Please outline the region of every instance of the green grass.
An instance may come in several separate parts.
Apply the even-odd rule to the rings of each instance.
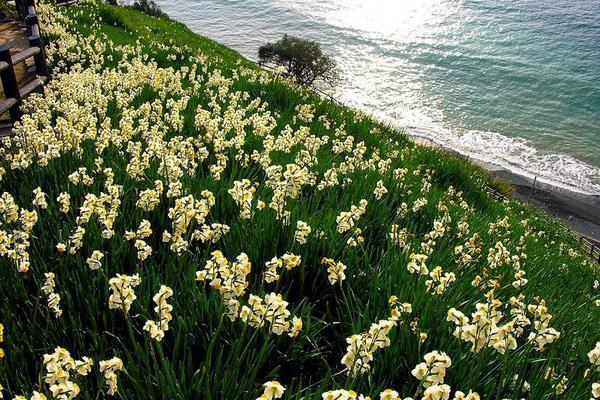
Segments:
[[[181,179],[185,193],[200,199],[202,190],[210,190],[217,200],[206,221],[227,224],[232,230],[214,245],[197,242],[178,256],[161,241],[162,231],[172,229],[167,213],[175,200],[162,195],[159,206],[149,213],[135,206],[140,191],[151,188],[155,179],[167,180],[159,171],[160,157],[151,160],[141,180],[135,180],[126,172],[130,161],[125,145],[111,144],[100,153],[94,139],[83,140],[80,154],[70,150],[43,166],[32,165],[25,169],[11,169],[5,160],[0,192],[10,192],[21,207],[38,211],[39,219],[32,231],[28,251],[32,263],[29,272],[20,274],[5,253],[0,260],[0,321],[5,326],[3,347],[7,356],[0,360],[0,380],[7,398],[36,390],[48,394],[41,357],[63,346],[77,359],[87,355],[97,362],[116,356],[122,359],[126,370],[118,373],[120,399],[253,399],[261,395],[264,381],[279,380],[286,388],[285,399],[320,398],[323,391],[344,388],[376,397],[384,388],[394,388],[404,397],[414,395],[420,383],[409,372],[432,350],[444,351],[453,359],[445,380],[454,390],[477,391],[483,398],[574,399],[590,398],[591,383],[599,379],[597,371],[584,378],[584,371],[591,366],[586,355],[599,338],[600,311],[593,303],[600,295],[593,285],[600,277],[599,268],[578,251],[577,238],[560,223],[521,203],[500,203],[488,194],[488,185],[506,194],[511,188],[463,158],[415,145],[403,132],[270,75],[257,80],[258,68],[234,51],[195,34],[178,22],[150,17],[132,9],[95,3],[60,10],[68,15],[65,28],[79,39],[67,45],[53,29],[48,32],[51,59],[58,72],[46,98],[59,99],[55,105],[33,98],[27,111],[35,125],[20,128],[28,150],[33,152],[34,130],[50,125],[59,130],[57,120],[89,108],[99,127],[104,116],[118,132],[125,114],[156,101],[167,107],[166,98],[181,99],[181,94],[152,88],[153,77],[133,88],[135,96],[119,107],[114,93],[127,94],[116,83],[114,91],[97,89],[112,100],[100,106],[66,91],[83,69],[94,67],[101,75],[130,68],[119,61],[132,45],[171,73],[194,67],[205,81],[181,112],[184,122],[182,131],[166,130],[164,140],[204,137],[205,129],[194,126],[197,106],[209,109],[211,100],[206,78],[215,70],[232,80],[228,93],[217,101],[222,109],[244,110],[253,99],[260,98],[265,109],[245,111],[245,118],[254,113],[275,117],[272,135],[277,138],[288,124],[295,132],[306,126],[316,138],[330,138],[315,154],[319,162],[308,167],[320,181],[326,171],[349,155],[331,150],[336,129],[341,127],[365,146],[365,161],[377,154],[390,159],[390,168],[357,169],[346,174],[353,182],[319,191],[314,185],[303,185],[299,198],[287,200],[291,224],[283,224],[268,207],[247,220],[238,218],[239,208],[228,193],[234,181],[246,178],[258,184],[255,196],[268,203],[273,195],[264,169],[252,160],[245,166],[235,160],[236,149],[227,149],[228,164],[219,181],[208,170],[216,162],[214,145],[199,138],[195,146],[205,146],[211,155]],[[522,292],[528,305],[544,298],[553,317],[551,324],[562,336],[539,353],[522,337],[518,339],[519,347],[503,356],[490,347],[473,354],[469,344],[453,337],[454,325],[445,319],[452,306],[470,315],[490,288],[471,286],[472,279],[487,272],[487,279],[498,278],[496,297],[505,303]],[[260,295],[274,291],[281,293],[293,315],[301,316],[305,327],[298,337],[276,336],[222,316],[225,309],[217,291],[195,280],[195,274],[217,248],[231,261],[244,251],[253,263],[247,292]],[[92,171],[98,155],[111,167],[123,192],[112,239],[102,239],[102,227],[95,217],[87,224],[83,247],[73,256],[56,252],[55,244],[68,241],[86,194],[104,192],[105,175],[99,171],[90,187],[71,184],[67,176],[83,165]],[[389,316],[388,298],[393,294],[412,304],[413,314],[390,332],[390,346],[375,352],[370,372],[356,377],[347,376],[340,361],[346,350],[346,337],[366,331],[372,323]],[[410,253],[416,251],[441,214],[437,206],[441,200],[450,210],[449,232],[439,239],[427,263],[431,270],[436,264],[458,276],[443,295],[427,294],[424,280],[406,271]],[[173,318],[162,342],[153,341],[142,328],[146,320],[156,318],[152,297],[163,283],[173,289]],[[117,274],[139,273],[142,278],[129,317],[108,308],[109,280]],[[491,271],[485,255],[500,240],[513,255],[527,254],[520,261],[530,283],[518,290],[511,286],[514,272],[510,264]],[[350,235],[336,232],[336,216],[367,198],[370,204],[356,225],[363,231],[364,243],[354,248],[345,244]],[[267,284],[262,280],[265,262],[289,251],[302,257],[302,266],[284,272],[279,283]],[[154,233],[146,240],[154,253],[141,263],[133,244],[123,237],[126,230],[136,230],[142,218],[150,221]],[[476,232],[484,243],[481,259],[467,267],[456,264],[453,250]],[[41,292],[45,272],[54,271],[64,316],[56,319],[47,308],[45,294]],[[104,383],[96,365],[89,376],[76,378],[83,399],[104,398]],[[338,259],[348,266],[343,285],[329,285],[322,257]],[[270,153],[272,165],[293,164],[304,143]],[[241,149],[247,154],[264,149],[263,138],[246,125]],[[391,244],[389,233],[393,223],[411,232],[406,249]],[[297,220],[308,222],[313,232],[304,246],[293,241]],[[85,263],[93,249],[105,253],[102,270],[91,271]],[[63,190],[71,194],[72,212],[62,215],[55,199]],[[47,195],[49,209],[43,210],[32,204],[33,190],[39,186]],[[297,120],[297,105],[312,104],[315,117],[309,123]],[[424,195],[429,203],[419,211],[397,216],[404,202],[409,208]],[[450,186],[461,192],[473,211],[467,213],[448,192]],[[490,234],[489,225],[506,217],[511,228]],[[380,179],[390,191],[377,201],[372,192]],[[567,391],[556,396],[554,386],[564,374],[568,379]],[[470,234],[458,238],[456,223],[467,220]],[[431,170],[431,189],[422,194],[424,171]],[[429,335],[422,344],[409,325],[418,320],[418,331]],[[10,233],[19,226],[1,219],[0,230]],[[396,179],[391,171],[400,167],[409,170],[403,180]],[[130,138],[147,146],[143,131]],[[60,108],[74,97],[82,104]],[[531,383],[531,392],[523,393],[523,379]],[[72,130],[84,130],[87,124],[72,124]],[[545,379],[548,368],[554,368],[554,378]],[[34,112],[36,106],[48,111],[48,115]],[[248,95],[235,103],[235,93]],[[331,127],[317,119],[326,115]]]

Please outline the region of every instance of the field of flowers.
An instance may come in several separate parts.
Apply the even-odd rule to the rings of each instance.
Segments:
[[[0,397],[20,399],[360,399],[581,399],[600,398],[600,270],[578,250],[576,237],[558,223],[517,202],[500,203],[488,194],[486,186],[503,186],[467,161],[416,145],[401,132],[360,113],[322,99],[278,75],[261,71],[232,51],[190,32],[182,24],[95,2],[58,10],[47,4],[37,5],[55,75],[44,96],[31,97],[13,139],[4,141],[0,179]]]

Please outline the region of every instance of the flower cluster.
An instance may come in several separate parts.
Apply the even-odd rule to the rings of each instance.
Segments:
[[[414,377],[418,379],[425,388],[435,387],[436,391],[441,390],[449,395],[450,389],[447,385],[439,386],[444,383],[444,379],[446,375],[446,370],[452,365],[450,357],[444,352],[433,351],[424,355],[424,361],[416,366],[411,372]]]
[[[337,231],[340,233],[344,233],[352,229],[357,221],[358,221],[365,212],[368,204],[367,200],[361,199],[358,206],[352,205],[350,212],[344,211],[339,214],[336,219],[337,227]]]
[[[200,229],[196,229],[192,234],[192,239],[199,240],[203,243],[209,242],[210,243],[215,243],[221,239],[225,235],[230,232],[230,227],[227,225],[219,223],[213,223],[210,225],[203,224]]]
[[[384,182],[381,180],[379,180],[376,185],[376,187],[373,193],[378,201],[379,200],[388,192],[388,191],[386,187],[384,186]]]
[[[160,341],[163,339],[165,333],[169,328],[169,323],[172,319],[171,311],[173,310],[173,306],[167,303],[167,299],[173,295],[172,289],[164,285],[161,285],[159,292],[154,295],[153,301],[156,305],[154,309],[158,316],[158,322],[150,320],[146,321],[143,329],[148,332],[153,339]]]
[[[286,389],[277,381],[270,381],[263,384],[264,390],[263,394],[255,400],[270,400],[282,398],[283,395]]]
[[[4,341],[4,326],[1,322],[0,324],[0,343],[1,345]],[[0,347],[0,358],[1,360],[4,356],[4,352],[3,348]]]
[[[9,223],[17,221],[19,217],[19,206],[15,202],[13,197],[9,192],[4,192],[0,199],[0,214],[2,214],[2,218],[5,223]]]
[[[205,190],[200,193],[204,197],[199,200],[195,199],[192,195],[177,198],[173,207],[169,208],[168,212],[168,216],[172,221],[172,232],[163,231],[163,242],[171,242],[170,250],[179,254],[189,248],[190,243],[187,237],[188,229],[194,220],[201,226],[205,225],[207,215],[212,207],[215,203],[214,195],[209,191]],[[194,238],[199,238],[204,236],[201,231],[195,230],[190,237]],[[224,228],[218,235],[225,233],[229,230]]]
[[[252,202],[254,194],[256,189],[248,179],[244,179],[240,181],[235,181],[233,188],[229,189],[228,192],[236,202],[240,208],[240,219],[247,219],[251,218]]]
[[[102,266],[102,260],[104,256],[102,252],[98,250],[94,250],[91,255],[91,256],[87,258],[86,262],[90,269],[93,270],[97,270],[101,268]]]
[[[144,239],[150,236],[152,233],[151,225],[149,221],[144,219],[140,223],[139,228],[135,231],[126,231],[124,236],[127,240],[131,240]]]
[[[449,400],[452,387],[444,383],[448,367],[449,369],[452,364],[450,357],[446,353],[435,350],[424,355],[424,362],[419,363],[411,372],[413,376],[419,380],[420,384],[416,395],[420,394],[423,388],[421,400]],[[454,400],[480,400],[480,396],[475,392],[470,391],[466,395],[464,392],[457,390],[454,395]],[[405,398],[405,400],[409,399],[412,400],[412,398]]]
[[[42,209],[46,209],[48,206],[48,204],[46,200],[46,195],[39,186],[38,188],[37,188],[33,191],[34,197],[33,201],[32,203]]]
[[[238,298],[244,295],[248,286],[247,277],[251,270],[251,264],[246,254],[242,253],[237,257],[236,261],[232,264],[224,257],[221,251],[217,250],[211,253],[211,259],[206,262],[203,270],[196,272],[196,280],[202,282],[208,281],[209,285],[220,292],[226,309],[226,314],[233,322],[238,316],[240,305]]]
[[[134,241],[134,246],[137,250],[137,258],[141,261],[143,261],[149,257],[152,253],[152,248],[143,240],[151,236],[153,232],[149,221],[144,219],[140,223],[139,228],[135,231],[126,231],[124,236],[127,240]]]
[[[281,219],[285,222],[289,222],[290,211],[285,209],[287,203],[286,198],[295,199],[299,197],[302,187],[315,178],[308,173],[308,169],[292,163],[286,165],[285,172],[281,166],[275,165],[268,166],[265,171],[268,177],[266,185],[273,190],[273,195],[268,207],[276,211],[276,218]],[[301,139],[300,135],[297,139]]]
[[[268,283],[272,283],[279,280],[280,276],[278,272],[283,266],[283,260],[277,257],[273,257],[271,260],[266,262],[265,264],[264,281]]]
[[[301,221],[297,221],[296,231],[295,232],[294,236],[294,240],[298,242],[300,244],[304,244],[307,242],[307,238],[311,232],[312,230],[310,226],[305,222]]]
[[[465,245],[457,245],[454,249],[454,254],[456,261],[459,266],[467,266],[476,262],[480,258],[483,246],[483,242],[478,234],[474,233],[466,242]]]
[[[145,211],[151,211],[155,209],[160,203],[160,198],[164,190],[163,182],[160,180],[154,180],[154,188],[144,190],[140,192],[139,197],[135,205]]]
[[[66,349],[57,347],[54,352],[43,356],[43,363],[45,367],[46,373],[44,377],[45,383],[49,385],[49,389],[55,399],[64,400],[71,400],[79,394],[80,390],[79,386],[71,380],[71,371],[80,376],[88,376],[94,363],[92,359],[84,357],[80,360],[74,360]]]
[[[133,302],[137,297],[134,290],[136,287],[140,285],[141,281],[139,274],[135,274],[131,276],[118,274],[109,280],[109,288],[111,292],[108,302],[110,309],[122,309],[126,317],[128,315],[130,308]]]
[[[429,273],[429,269],[427,267],[426,263],[428,256],[424,254],[419,254],[411,253],[409,257],[410,260],[407,266],[408,271],[411,273],[416,273],[422,275],[426,275]]]
[[[543,351],[545,345],[551,343],[560,337],[560,333],[548,325],[552,317],[548,312],[543,300],[538,304],[526,305],[523,301],[524,297],[512,297],[510,301],[510,315],[513,319],[501,324],[504,317],[502,310],[502,302],[494,297],[494,290],[486,293],[487,303],[476,303],[476,311],[471,314],[471,320],[461,312],[452,307],[448,312],[447,319],[456,325],[454,336],[472,344],[471,350],[477,353],[486,347],[492,347],[502,354],[509,350],[517,349],[517,338],[523,336],[525,326],[532,325],[533,331],[529,334],[528,339],[538,351]],[[533,316],[528,316],[526,310]]]
[[[334,285],[339,282],[341,284],[346,279],[345,270],[347,269],[346,265],[339,261],[337,263],[334,259],[324,257],[321,262],[324,265],[328,267],[327,269],[328,275],[328,279],[331,285]]]
[[[70,182],[76,185],[80,184],[80,183],[86,186],[91,186],[89,185],[93,184],[94,180],[91,176],[89,176],[87,172],[87,168],[83,167],[80,167],[80,168],[69,175],[68,178]]]
[[[403,248],[407,245],[407,241],[409,236],[409,231],[405,228],[400,229],[399,224],[392,224],[389,236],[393,244],[401,248]]]
[[[543,351],[546,345],[552,343],[560,337],[560,332],[549,326],[552,316],[549,311],[544,300],[540,300],[539,304],[529,304],[527,307],[528,311],[533,315],[533,326],[534,330],[528,335],[528,340],[533,343],[538,351]]]
[[[86,194],[83,204],[79,209],[79,214],[76,219],[77,225],[70,237],[68,245],[70,254],[75,255],[83,244],[83,238],[86,231],[83,225],[88,224],[94,215],[103,228],[101,236],[105,239],[109,239],[113,237],[115,233],[113,226],[115,221],[118,216],[123,188],[121,185],[107,184],[105,187],[105,191],[97,195],[93,193]]]
[[[290,312],[287,308],[288,302],[284,300],[280,294],[272,293],[264,295],[264,298],[250,294],[247,304],[242,307],[239,315],[240,319],[252,327],[259,328],[268,324],[270,333],[281,335],[287,332],[290,337],[296,337],[300,332],[303,325],[301,319],[295,316],[292,317]]]
[[[428,291],[435,294],[440,295],[444,293],[448,287],[452,282],[456,281],[456,276],[453,272],[447,273],[442,274],[442,267],[438,266],[429,273],[430,279],[426,281],[426,286]]]
[[[278,281],[280,277],[279,271],[283,266],[289,271],[299,266],[302,262],[301,257],[292,253],[286,253],[278,259],[278,257],[274,257],[269,261],[265,263],[265,267],[264,278],[265,282],[270,283]]]
[[[115,395],[118,390],[117,381],[117,377],[116,372],[121,371],[125,368],[121,359],[117,357],[113,357],[112,359],[100,361],[99,366],[100,373],[103,374],[108,395]]]
[[[389,318],[376,323],[372,323],[368,331],[350,336],[345,340],[348,344],[346,352],[341,361],[345,368],[348,375],[354,376],[368,372],[371,368],[370,364],[373,359],[373,353],[378,349],[382,349],[389,346],[391,343],[388,336],[392,328],[398,325],[398,323],[403,313],[408,314],[412,312],[412,308],[410,304],[406,303],[398,303],[396,296],[392,296],[389,302],[393,307]]]
[[[31,232],[38,220],[38,215],[35,210],[31,211],[19,208],[14,199],[9,193],[4,192],[0,198],[0,220],[2,228],[8,228],[9,230],[0,229],[0,255],[5,256],[15,264],[19,272],[24,273],[29,271],[30,263],[29,247],[31,243],[29,242]],[[13,226],[12,230],[8,227]]]
[[[53,272],[44,273],[46,278],[41,290],[46,294],[47,298],[48,306],[57,318],[62,315],[62,310],[60,307],[60,301],[61,299],[59,294],[55,292],[55,285],[56,287],[55,279],[55,275]]]
[[[300,265],[302,261],[300,256],[296,255],[292,253],[285,253],[281,258],[283,264],[287,270],[292,270]]]

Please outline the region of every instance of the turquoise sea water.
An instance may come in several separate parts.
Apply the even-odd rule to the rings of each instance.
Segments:
[[[318,41],[338,61],[344,79],[336,89],[336,94],[342,101],[406,127],[411,134],[427,138],[477,159],[495,164],[529,176],[589,193],[600,194],[600,0],[435,0],[158,0],[158,4],[172,17],[185,23],[194,31],[230,46],[255,61],[258,46],[288,33]]]

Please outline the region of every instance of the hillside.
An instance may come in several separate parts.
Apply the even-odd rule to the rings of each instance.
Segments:
[[[0,291],[0,389],[4,397],[48,398],[195,399],[279,399],[296,399],[349,399],[370,396],[374,399],[588,399],[600,378],[600,295],[598,266],[581,252],[575,236],[560,223],[521,203],[497,201],[487,189],[507,190],[506,185],[464,159],[415,144],[407,135],[366,115],[321,98],[282,77],[261,70],[230,49],[193,33],[181,24],[93,1],[65,9],[41,3],[38,10],[54,75],[44,95],[29,98],[14,138],[4,143],[0,185]]]

